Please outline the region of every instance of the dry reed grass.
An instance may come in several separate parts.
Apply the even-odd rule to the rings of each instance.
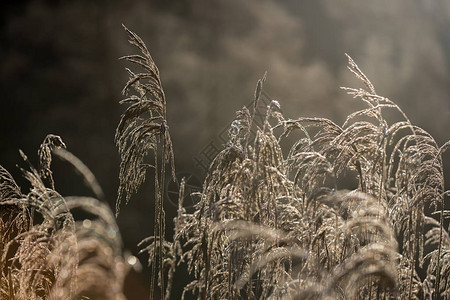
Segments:
[[[349,68],[366,88],[342,88],[350,95],[366,104],[366,108],[349,115],[342,126],[323,118],[284,119],[277,101],[273,100],[267,107],[264,123],[259,127],[254,121],[256,108],[261,96],[266,76],[257,82],[254,106],[240,110],[230,128],[228,143],[211,164],[198,199],[194,212],[188,213],[183,207],[184,179],[181,184],[174,234],[170,242],[165,237],[164,189],[168,164],[174,179],[174,160],[166,113],[166,101],[158,69],[144,43],[136,34],[125,28],[130,42],[142,53],[121,58],[141,68],[140,72],[128,71],[130,78],[122,92],[129,97],[120,102],[128,105],[118,125],[115,138],[121,158],[116,216],[124,198],[127,203],[146,178],[147,169],[154,168],[155,214],[154,235],[141,242],[142,252],[148,253],[152,274],[150,298],[155,297],[158,286],[162,298],[170,300],[176,266],[184,263],[195,279],[184,288],[183,297],[190,294],[200,299],[447,299],[450,295],[450,236],[444,225],[450,214],[444,207],[450,193],[444,190],[442,153],[450,146],[450,141],[440,147],[426,131],[414,125],[394,102],[377,94],[373,85],[349,56]],[[105,203],[89,197],[64,197],[55,192],[51,167],[52,153],[69,161],[83,176],[98,198],[103,198],[103,192],[89,169],[70,153],[58,136],[48,135],[39,149],[40,168],[35,169],[22,154],[29,167],[22,171],[32,186],[28,194],[23,194],[8,172],[0,166],[1,299],[123,299],[122,286],[127,268],[122,255],[120,235],[113,215]],[[340,188],[343,175],[357,180],[358,187],[351,191]],[[77,220],[71,212],[79,208],[95,216],[88,219]],[[286,151],[279,145],[295,132],[300,136]],[[396,111],[400,120],[390,124],[385,117],[385,110]]]
[[[28,164],[28,169],[23,169],[24,176],[31,184],[30,192],[26,195],[22,193],[12,177],[4,168],[0,166],[0,202],[1,210],[0,229],[2,234],[1,247],[1,276],[0,299],[124,299],[122,287],[127,268],[121,253],[122,247],[118,228],[113,214],[107,205],[94,198],[82,197],[63,197],[54,190],[54,182],[50,166],[53,153],[56,151],[84,174],[88,174],[85,182],[95,184],[97,182],[90,171],[73,154],[63,149],[65,146],[60,137],[49,134],[39,148],[40,167],[36,170],[31,164],[26,156],[21,152],[23,158]],[[73,210],[88,212],[92,217],[79,219],[74,217]],[[94,192],[100,193],[99,186],[92,186]]]

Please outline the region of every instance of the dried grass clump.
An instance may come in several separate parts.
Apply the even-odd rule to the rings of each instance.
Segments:
[[[122,246],[114,216],[108,206],[93,198],[73,197],[63,197],[54,190],[54,181],[50,166],[53,152],[65,146],[60,137],[53,135],[48,135],[39,149],[40,169],[35,169],[21,151],[21,155],[28,164],[28,170],[23,170],[24,176],[32,184],[29,194],[23,194],[10,174],[0,165],[0,208],[1,256],[0,260],[1,268],[0,299],[124,299],[122,289],[126,268],[121,252]],[[73,214],[74,209],[83,210],[95,215],[94,219],[76,219]],[[76,165],[80,161],[65,149],[66,159],[74,159],[72,163]],[[96,182],[95,178],[87,178],[86,181],[92,180]]]
[[[267,298],[306,299],[383,299],[387,298],[416,299],[444,299],[448,298],[450,268],[448,255],[449,237],[443,225],[448,216],[444,202],[449,193],[444,191],[442,155],[449,143],[440,148],[428,133],[411,123],[402,110],[392,101],[376,94],[375,88],[349,56],[349,70],[363,82],[367,89],[342,88],[350,95],[363,101],[368,108],[350,114],[342,126],[323,118],[311,118],[285,119],[281,113],[279,103],[273,100],[267,108],[265,122],[261,127],[253,122],[256,107],[241,109],[231,127],[229,141],[225,149],[212,162],[193,214],[182,213],[176,220],[176,241],[183,241],[184,252],[179,261],[187,261],[188,269],[196,278],[184,289],[202,299],[263,299]],[[343,176],[356,178],[359,186],[353,191],[340,190]],[[281,145],[294,131],[300,136],[287,153],[283,153]],[[400,120],[390,124],[385,117],[385,110],[396,111]],[[255,100],[257,104],[266,76],[256,84]]]

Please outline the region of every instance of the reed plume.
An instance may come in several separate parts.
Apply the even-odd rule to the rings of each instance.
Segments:
[[[164,270],[165,216],[163,203],[164,193],[166,164],[170,164],[172,178],[175,182],[175,171],[172,144],[166,119],[166,100],[160,77],[158,68],[154,62],[145,44],[140,37],[123,26],[129,37],[129,43],[137,47],[141,54],[128,55],[121,58],[141,68],[143,73],[135,73],[127,68],[130,77],[122,91],[123,95],[133,94],[119,103],[129,105],[123,114],[116,130],[115,140],[120,154],[121,159],[119,179],[120,183],[116,205],[116,217],[119,213],[122,197],[128,202],[132,193],[136,192],[145,179],[147,168],[153,168],[155,173],[154,181],[155,189],[155,195],[154,199],[155,207],[154,238],[155,242],[152,254],[154,263],[159,258],[159,263],[152,264],[151,298],[155,290],[155,280],[157,280],[164,298],[165,289]],[[143,163],[149,153],[153,153],[153,164]],[[159,280],[156,271],[157,266],[159,270]],[[158,162],[158,154],[162,156]]]

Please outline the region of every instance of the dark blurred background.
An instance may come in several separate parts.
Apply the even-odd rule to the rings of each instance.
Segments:
[[[60,135],[70,150],[92,169],[104,189],[107,201],[114,207],[118,182],[119,157],[113,141],[115,129],[123,109],[118,103],[121,89],[127,78],[123,62],[116,58],[136,51],[127,42],[122,23],[142,36],[159,67],[168,103],[168,120],[174,145],[177,170],[202,180],[202,172],[195,160],[235,117],[235,111],[252,100],[257,79],[268,71],[266,92],[279,101],[286,117],[323,116],[342,124],[347,115],[362,105],[347,95],[338,87],[361,85],[346,68],[347,62],[344,53],[349,53],[374,84],[379,94],[396,101],[414,123],[429,131],[441,146],[450,136],[450,2],[446,0],[350,1],[319,0],[307,1],[286,0],[280,1],[195,0],[169,1],[37,1],[9,1],[2,4],[0,26],[0,84],[1,88],[0,131],[0,164],[9,170],[22,186],[27,186],[15,164],[24,165],[17,151],[21,148],[37,165],[37,148],[48,133]],[[126,248],[137,255],[137,243],[143,238],[152,234],[153,204],[150,180],[122,211],[118,220]],[[79,177],[73,173],[68,165],[54,160],[56,188],[64,195],[90,195]],[[130,299],[146,299],[149,274],[132,274],[127,281],[127,292]],[[169,204],[166,208],[168,216],[168,237],[175,209]],[[187,278],[178,276],[175,282],[182,286]],[[447,179],[449,154],[445,154]],[[142,263],[148,258],[144,255],[138,255]],[[172,298],[180,298],[178,291]]]

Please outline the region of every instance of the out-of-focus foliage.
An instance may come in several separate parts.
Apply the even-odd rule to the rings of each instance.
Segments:
[[[21,171],[32,186],[28,194],[23,194],[8,171],[0,165],[0,231],[1,235],[0,252],[0,299],[118,299],[124,299],[123,284],[128,268],[122,253],[122,242],[116,221],[108,205],[90,197],[63,197],[54,190],[54,181],[50,167],[54,150],[65,146],[60,137],[55,135],[47,135],[39,150],[40,167],[36,170],[22,151],[23,158],[29,167]],[[73,160],[74,165],[80,164],[79,160]],[[75,157],[66,155],[66,160]],[[92,182],[87,178],[86,183]]]

